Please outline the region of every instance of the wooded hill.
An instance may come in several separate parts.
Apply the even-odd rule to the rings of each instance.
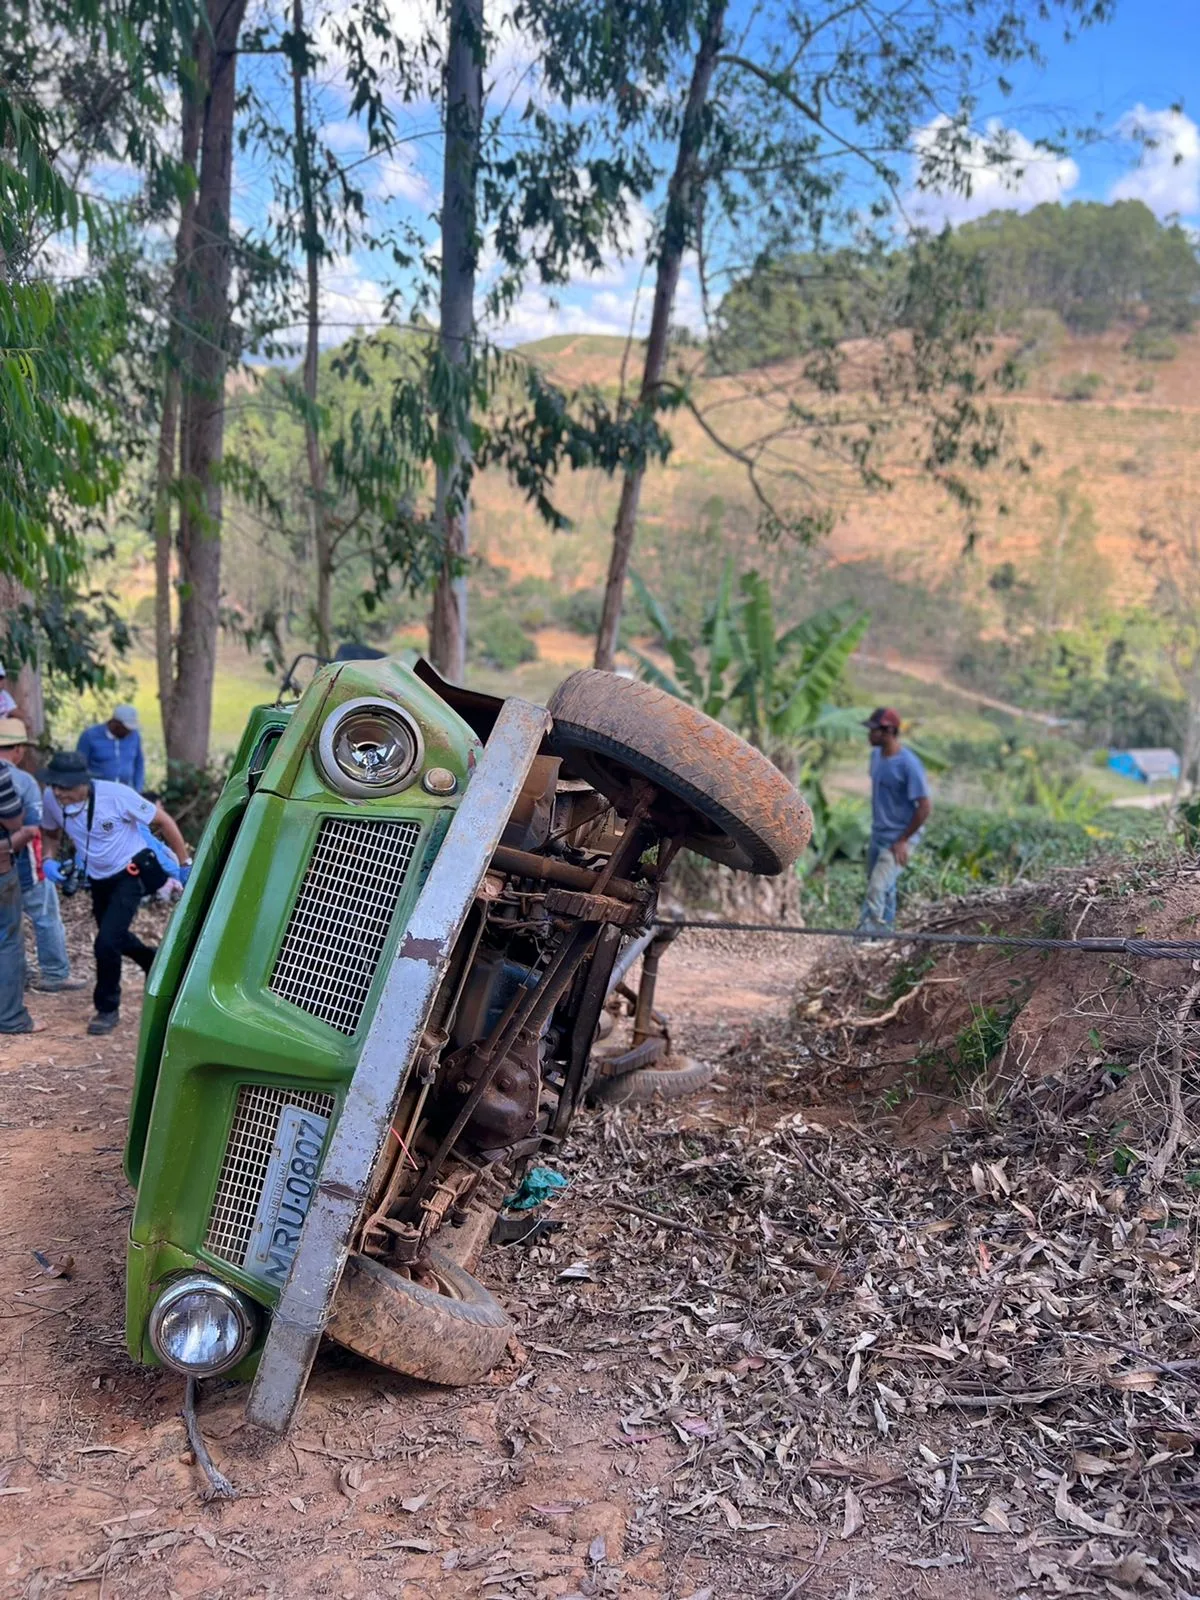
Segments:
[[[634,566],[685,626],[698,623],[725,554],[771,573],[782,615],[804,612],[817,598],[853,598],[874,610],[873,647],[934,661],[952,661],[971,639],[1020,627],[1068,626],[1107,606],[1147,598],[1153,585],[1143,560],[1143,534],[1177,519],[1196,477],[1196,414],[1200,404],[1200,335],[1176,331],[1192,312],[1200,270],[1181,230],[1160,226],[1143,206],[1044,207],[1026,217],[996,216],[961,231],[961,248],[986,255],[995,280],[995,356],[1014,360],[1019,384],[997,399],[1011,430],[1011,456],[1030,470],[992,469],[980,477],[981,506],[969,517],[912,465],[898,460],[885,488],[871,494],[844,478],[830,535],[813,553],[757,539],[755,502],[741,463],[718,448],[686,408],[671,415],[672,454],[646,478]],[[488,470],[473,483],[472,543],[483,565],[473,580],[473,628],[484,659],[519,661],[536,630],[559,626],[585,637],[595,624],[618,486],[598,472],[565,473],[554,494],[572,524],[566,533],[550,530],[499,471]],[[230,614],[247,622],[264,617],[283,634],[309,635],[312,570],[302,427],[285,372],[270,368],[231,392],[230,451],[247,466],[244,494],[227,504],[225,582]],[[769,426],[776,382],[786,390],[798,368],[782,332],[796,307],[862,329],[870,304],[849,278],[835,297],[828,277],[822,301],[811,284],[779,312],[774,366],[717,372],[712,352],[695,345],[676,348],[676,367],[702,413],[716,408],[734,445]],[[380,602],[363,602],[374,574],[362,554],[339,562],[335,583],[337,633],[389,640],[406,627],[419,637],[427,603],[424,592],[409,593],[400,572]],[[531,361],[570,389],[593,389],[614,401],[629,363],[623,339],[583,335],[550,338],[514,351],[514,370]],[[342,348],[321,357],[320,392],[335,418],[366,391],[384,399],[390,374],[417,358],[419,335],[390,334],[365,350],[353,371]],[[152,573],[145,561],[129,585],[148,621]],[[874,347],[862,339],[842,342],[865,365]],[[1101,330],[1072,331],[1080,323],[1108,322]],[[899,268],[883,263],[880,283]]]
[[[993,326],[999,330],[1023,327],[1031,310],[1055,313],[1073,333],[1097,332],[1125,323],[1142,338],[1189,330],[1200,311],[1200,263],[1193,240],[1178,223],[1162,224],[1140,200],[1108,205],[1091,202],[1042,205],[1025,214],[1000,210],[958,229],[952,236],[955,250],[977,276],[979,292]],[[865,260],[850,251],[798,256],[755,270],[734,285],[723,302],[713,354],[714,369],[728,371],[783,360],[820,341],[880,336],[913,323],[906,249]]]

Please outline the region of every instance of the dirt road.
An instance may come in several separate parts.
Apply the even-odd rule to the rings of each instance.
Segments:
[[[88,995],[30,998],[49,1031],[0,1043],[0,1388],[0,1595],[26,1597],[260,1596],[417,1597],[689,1596],[704,1591],[705,1559],[670,1547],[656,1518],[683,1447],[673,1433],[624,1427],[632,1382],[656,1382],[661,1369],[643,1344],[591,1336],[583,1284],[558,1279],[591,1219],[565,1203],[562,1242],[519,1263],[492,1251],[482,1268],[515,1313],[524,1346],[486,1387],[454,1393],[406,1381],[331,1349],[320,1359],[299,1425],[289,1442],[265,1444],[242,1425],[243,1390],[220,1382],[206,1386],[201,1417],[213,1454],[241,1492],[235,1503],[206,1503],[180,1418],[181,1380],[134,1366],[123,1350],[123,1255],[132,1199],[120,1169],[141,978],[132,973],[121,1032],[104,1040],[87,1038]],[[684,1048],[722,1050],[766,1014],[784,1011],[812,952],[767,939],[732,945],[707,935],[679,943],[662,970],[661,1004],[676,1017]],[[88,929],[81,897],[67,904],[71,942],[86,973]],[[697,1117],[727,1118],[720,1087]],[[589,1115],[580,1143],[595,1152],[598,1117]],[[64,1271],[48,1277],[33,1255],[36,1249]]]

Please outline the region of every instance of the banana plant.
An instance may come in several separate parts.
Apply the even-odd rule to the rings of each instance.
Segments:
[[[743,574],[737,584],[741,600],[735,599],[734,565],[731,558],[725,563],[716,593],[695,643],[678,634],[661,606],[637,573],[631,576],[637,593],[674,668],[674,676],[641,652],[635,652],[643,678],[727,723],[782,765],[801,772],[823,759],[831,746],[860,736],[864,711],[837,704],[851,656],[866,631],[870,615],[842,606],[823,609],[777,634],[769,579],[753,569]]]

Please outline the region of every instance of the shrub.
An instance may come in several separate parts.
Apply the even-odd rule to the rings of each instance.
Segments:
[[[232,754],[219,761],[212,761],[204,768],[173,761],[168,763],[167,776],[159,798],[166,811],[174,818],[192,848],[197,845],[205,825],[227,779],[232,761]]]
[[[603,598],[603,591],[596,587],[576,590],[561,597],[555,608],[556,616],[561,625],[585,636],[592,636],[597,632],[600,622]]]
[[[1174,360],[1178,354],[1178,346],[1162,328],[1146,327],[1137,330],[1129,340],[1126,348],[1132,355],[1141,360],[1164,362]]]
[[[1092,399],[1102,385],[1103,381],[1099,374],[1092,372],[1070,374],[1064,381],[1059,393],[1060,398],[1069,402],[1086,402]]]
[[[470,653],[474,660],[502,671],[509,671],[524,663],[537,659],[538,651],[535,643],[524,630],[517,618],[502,609],[490,609],[478,616],[470,633]]]

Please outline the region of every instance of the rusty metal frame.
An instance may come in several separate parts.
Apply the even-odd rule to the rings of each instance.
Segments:
[[[295,1417],[368,1195],[368,1187],[452,951],[549,724],[546,709],[517,699],[506,699],[414,910],[387,977],[329,1146],[292,1266],[270,1326],[246,1410],[248,1421],[282,1435]]]

